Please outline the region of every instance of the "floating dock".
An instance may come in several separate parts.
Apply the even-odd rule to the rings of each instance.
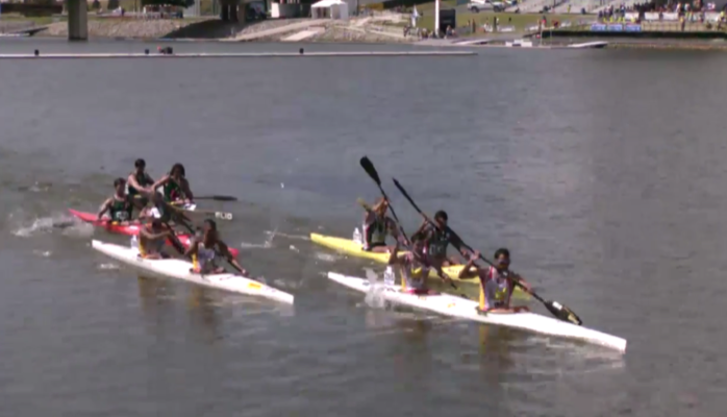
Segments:
[[[306,52],[302,49],[297,52],[272,52],[228,53],[160,53],[156,52],[132,53],[89,53],[85,54],[71,53],[44,53],[37,51],[31,54],[0,54],[0,60],[19,59],[127,59],[131,58],[148,59],[203,58],[249,58],[326,57],[433,57],[473,56],[477,53],[470,51],[368,51],[336,52]]]

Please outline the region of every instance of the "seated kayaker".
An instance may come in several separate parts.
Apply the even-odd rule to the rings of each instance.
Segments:
[[[164,253],[162,249],[165,244],[167,239],[173,237],[173,233],[160,219],[155,219],[139,228],[139,240],[138,238],[140,256],[147,259],[156,259],[169,258],[168,254]]]
[[[362,204],[365,210],[363,226],[363,250],[374,252],[388,252],[392,249],[386,245],[386,238],[388,234],[396,239],[398,235],[396,223],[391,218],[386,215],[389,207],[388,201],[383,197],[371,207]]]
[[[137,159],[134,164],[135,170],[127,176],[127,193],[132,200],[136,208],[140,211],[146,206],[149,198],[156,191],[152,188],[154,181],[145,170],[146,166],[144,159]]]
[[[389,258],[389,265],[398,265],[401,272],[402,280],[402,289],[407,292],[417,294],[429,294],[430,291],[427,285],[427,281],[431,268],[435,269],[440,277],[446,281],[451,281],[439,267],[435,267],[428,262],[423,241],[418,241],[413,243],[410,251],[403,254],[399,254],[400,244],[398,239]]]
[[[150,194],[149,205],[142,209],[139,215],[139,219],[161,219],[163,223],[167,223],[174,222],[178,224],[184,221],[191,222],[190,218],[184,214],[184,212],[172,206],[164,200],[163,196],[157,193]]]
[[[489,266],[481,268],[475,263],[479,258],[479,252],[475,252],[463,269],[459,272],[459,278],[463,279],[470,278],[480,278],[480,311],[484,312],[501,313],[511,313],[521,311],[529,311],[526,306],[510,307],[510,302],[516,281],[520,283],[527,292],[531,291],[531,286],[520,276],[509,271],[510,258],[510,254],[508,250],[504,248],[499,248],[494,255],[494,263],[496,267]]]
[[[432,263],[444,267],[454,265],[461,264],[460,260],[454,257],[447,257],[447,249],[450,244],[456,248],[462,256],[466,256],[459,239],[449,231],[447,226],[448,220],[448,216],[445,211],[441,210],[435,213],[434,220],[431,220],[428,216],[424,215],[424,221],[417,231],[412,236],[412,240],[424,240],[427,254]]]
[[[238,269],[243,276],[247,276],[247,272],[237,261],[231,254],[226,243],[221,240],[214,221],[210,219],[204,220],[201,236],[197,235],[192,240],[189,247],[185,253],[185,256],[192,256],[193,266],[191,272],[203,274],[216,274],[225,272],[224,268],[219,266],[215,263],[218,254],[224,257],[234,266]]]
[[[180,163],[175,163],[169,173],[155,183],[152,187],[155,190],[163,186],[163,191],[164,201],[175,204],[189,204],[193,203],[193,195],[190,189],[189,184],[186,178],[186,174],[184,166]]]
[[[102,220],[104,215],[108,212],[110,221],[119,224],[128,224],[132,217],[133,205],[126,192],[126,181],[122,178],[117,178],[113,183],[115,190],[114,195],[106,200],[102,205],[98,214],[98,220]]]

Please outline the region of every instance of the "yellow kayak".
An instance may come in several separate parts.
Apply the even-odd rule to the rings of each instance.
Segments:
[[[344,253],[348,255],[371,260],[384,264],[388,263],[390,255],[388,253],[363,251],[361,244],[357,243],[350,239],[340,238],[311,233],[310,237],[313,242],[325,247]],[[455,265],[443,268],[443,270],[452,280],[467,283],[478,284],[478,279],[461,279],[457,277],[464,265]],[[430,273],[430,278],[439,278],[436,272],[432,269]]]
[[[312,242],[351,256],[367,259],[384,264],[388,263],[390,255],[387,253],[363,251],[361,244],[357,243],[350,239],[341,238],[311,233],[310,238]],[[455,265],[443,268],[443,271],[454,281],[466,284],[479,285],[479,279],[459,279],[458,275],[465,265]],[[529,294],[525,293],[517,286],[513,295],[519,299],[529,299]],[[430,278],[439,278],[435,270],[430,270]]]
[[[372,260],[376,262],[384,264],[388,263],[390,255],[387,253],[363,251],[361,244],[357,243],[350,239],[339,238],[312,233],[310,235],[311,241],[322,246],[356,257]],[[452,280],[466,283],[479,284],[477,279],[461,279],[457,277],[464,265],[455,265],[443,268],[443,270]],[[435,278],[439,278],[435,270],[430,270],[430,277]]]

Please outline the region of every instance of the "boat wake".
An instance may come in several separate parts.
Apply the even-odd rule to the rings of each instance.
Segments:
[[[78,237],[89,237],[93,235],[93,226],[78,222],[64,214],[53,215],[46,217],[40,217],[30,220],[26,220],[21,213],[14,213],[9,216],[9,222],[15,225],[12,234],[18,237],[30,237],[41,234],[53,233],[56,230],[62,230],[63,235]]]
[[[310,239],[309,235],[296,235],[279,232],[276,229],[272,231],[265,231],[265,233],[271,236],[270,241],[276,236],[278,236],[290,239],[301,240],[310,241]]]
[[[340,258],[336,256],[336,255],[328,253],[320,252],[314,252],[314,257],[318,260],[329,263],[337,262],[336,261]]]

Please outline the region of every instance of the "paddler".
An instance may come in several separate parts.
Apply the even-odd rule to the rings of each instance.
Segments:
[[[193,261],[193,267],[190,272],[205,274],[217,274],[225,272],[224,268],[216,265],[215,261],[218,254],[226,258],[231,264],[237,268],[242,275],[246,276],[247,272],[231,254],[226,243],[220,239],[215,222],[210,219],[205,219],[203,225],[202,234],[194,237],[191,242],[189,247],[185,253],[185,256],[191,256]]]
[[[389,265],[398,265],[400,269],[404,287],[407,292],[417,294],[428,294],[429,290],[427,284],[427,280],[431,269],[435,269],[438,274],[444,281],[451,282],[451,279],[445,275],[441,268],[431,263],[425,251],[425,243],[421,240],[413,241],[411,250],[399,256],[400,242],[397,240],[389,258]]]
[[[190,189],[189,184],[186,178],[186,172],[184,166],[180,163],[175,163],[169,173],[152,185],[153,190],[163,187],[163,194],[165,201],[174,204],[189,204],[193,203],[193,195]]]
[[[145,160],[140,158],[135,161],[135,170],[127,177],[127,192],[130,198],[132,198],[136,207],[141,210],[145,207],[149,197],[155,192],[153,187],[154,181],[145,170],[146,166]]]
[[[464,257],[464,253],[460,239],[447,228],[448,216],[445,211],[441,210],[435,213],[434,220],[431,220],[428,216],[424,215],[424,220],[421,226],[412,236],[412,240],[423,240],[425,243],[425,250],[432,262],[442,267],[460,264],[459,260],[454,257],[447,257],[447,249],[450,244],[454,246]]]
[[[459,274],[459,278],[464,279],[479,277],[481,287],[480,310],[484,312],[501,313],[510,313],[530,310],[525,306],[510,307],[510,301],[516,282],[522,285],[527,292],[531,292],[531,286],[521,276],[509,271],[510,259],[510,253],[508,249],[504,248],[499,248],[494,255],[494,266],[489,266],[481,269],[475,262],[479,259],[480,253],[478,252],[473,253],[468,262]]]
[[[374,252],[389,252],[390,248],[386,244],[386,238],[389,234],[396,239],[398,235],[397,226],[393,219],[386,215],[389,207],[389,201],[382,196],[372,207],[362,204],[365,210],[363,226],[363,250]]]
[[[115,179],[113,184],[115,189],[114,195],[106,200],[102,205],[98,215],[98,220],[102,220],[102,217],[108,212],[111,221],[118,224],[128,224],[132,217],[133,205],[126,192],[126,181],[122,178]]]
[[[168,238],[173,238],[173,232],[159,219],[155,219],[139,228],[139,251],[142,258],[149,259],[160,259],[170,257],[161,249],[164,247],[165,243]]]
[[[168,223],[173,221],[177,223],[187,222],[191,222],[191,219],[187,216],[179,209],[172,206],[164,200],[163,196],[157,193],[152,193],[150,196],[151,198],[149,206],[143,208],[139,216],[140,219],[159,219],[164,223]]]

